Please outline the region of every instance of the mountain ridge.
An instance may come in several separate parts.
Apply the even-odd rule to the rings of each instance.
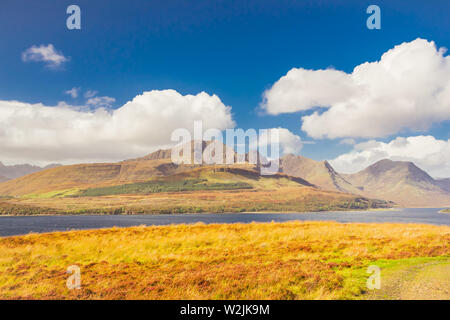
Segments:
[[[358,191],[339,174],[334,169],[329,163],[328,161],[317,161],[298,155],[288,154],[280,158],[280,172],[296,177],[302,178],[326,190],[336,191],[356,194]]]
[[[300,178],[314,186],[327,191],[339,192],[392,201],[403,206],[450,206],[450,179],[434,179],[427,173],[411,162],[383,159],[356,173],[350,174],[343,174],[336,171],[328,161],[318,161],[298,155],[288,154],[279,159],[279,172],[295,178]],[[218,165],[172,163],[170,149],[160,149],[139,158],[125,160],[114,163],[79,164],[43,169],[24,176],[0,183],[0,195],[19,196],[64,190],[120,185],[126,183],[143,182],[156,177],[165,177],[189,171],[201,166],[216,166]],[[222,166],[241,167],[251,170],[257,170],[261,163],[253,164],[248,163],[249,153],[241,155],[232,150],[233,160],[243,159],[245,163],[226,165]],[[201,145],[203,152],[212,143],[203,141]],[[223,144],[224,155],[232,149]],[[194,142],[190,141],[192,161],[193,151]],[[3,174],[0,170],[0,179]]]

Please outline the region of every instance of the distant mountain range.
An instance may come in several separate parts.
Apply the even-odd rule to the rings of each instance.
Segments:
[[[58,164],[51,164],[47,166],[43,167],[31,165],[30,164],[12,165],[9,166],[5,165],[1,162],[0,163],[0,182],[2,182],[20,177],[29,174],[46,169],[53,168],[61,165]]]
[[[395,161],[386,159],[379,161],[365,169],[359,172],[352,174],[341,174],[336,172],[327,161],[315,161],[301,156],[287,155],[281,159],[281,171],[289,175],[302,178],[324,189],[344,192],[362,195],[368,197],[392,201],[402,206],[450,206],[450,179],[442,179],[438,180],[434,179],[424,171],[411,162]]]
[[[411,162],[382,160],[357,173],[351,174],[341,174],[335,171],[328,161],[317,161],[300,156],[289,154],[280,158],[280,172],[288,176],[299,178],[323,190],[357,195],[377,199],[392,201],[401,206],[411,206],[415,207],[426,206],[450,206],[450,179],[434,179],[424,171]],[[143,182],[156,177],[166,177],[193,170],[201,165],[172,164],[170,150],[159,150],[143,157],[114,163],[83,164],[64,166],[51,165],[44,168],[29,165],[9,166],[0,165],[0,179],[13,179],[0,184],[0,195],[22,195],[35,194],[75,188],[79,189],[86,188],[120,185],[128,183]],[[228,147],[224,147],[227,152],[231,152],[235,160],[240,156]],[[211,143],[202,142],[202,151]],[[250,155],[241,155],[246,161]],[[229,166],[240,166],[237,164]]]

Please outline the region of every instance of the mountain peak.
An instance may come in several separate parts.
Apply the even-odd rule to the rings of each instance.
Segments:
[[[383,159],[356,173],[345,175],[346,179],[355,186],[363,190],[366,196],[372,196],[390,200],[403,205],[411,205],[416,206],[445,204],[450,200],[449,193],[435,180],[427,173],[418,167],[413,162],[405,161],[395,161],[388,159]]]
[[[194,151],[197,143],[201,143],[202,154],[209,145],[213,144],[222,144],[224,155],[228,152],[232,152],[233,156],[235,154],[234,150],[221,142],[216,140],[205,141],[203,140],[192,140],[187,142],[176,149],[180,150],[180,155],[182,155],[182,151],[186,146],[190,145],[191,155],[191,159],[194,155]],[[172,152],[172,148],[170,149],[160,149],[142,157],[126,160],[123,162],[131,161],[135,161],[158,160],[164,160],[171,159]]]
[[[388,159],[384,159],[375,163],[367,168],[360,172],[365,172],[369,173],[375,177],[383,176],[390,171],[394,171],[398,173],[404,175],[404,177],[417,181],[423,180],[429,182],[434,182],[434,179],[427,173],[418,167],[412,162],[408,161],[395,161]]]

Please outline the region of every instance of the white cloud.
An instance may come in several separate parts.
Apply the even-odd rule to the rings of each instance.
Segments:
[[[78,97],[80,88],[75,88],[75,87],[69,90],[65,91],[65,94],[69,95],[73,98],[77,98]]]
[[[140,156],[171,144],[170,138],[173,130],[177,128],[184,128],[192,130],[194,120],[202,120],[204,129],[217,128],[221,130],[234,127],[230,107],[225,106],[219,97],[202,92],[196,95],[182,95],[174,90],[153,90],[139,95],[118,109],[110,110],[99,108],[92,110],[60,104],[55,107],[45,106],[41,104],[31,104],[15,101],[0,101],[0,158],[6,163],[22,163],[45,164],[53,162],[68,163],[104,161],[115,161]]]
[[[103,97],[94,97],[87,100],[86,104],[89,106],[95,107],[96,108],[101,107],[106,108],[110,108],[115,101],[115,98],[110,97],[106,96],[101,96]]]
[[[339,71],[330,69],[324,70],[308,70],[300,68],[293,68],[273,85],[271,89],[267,90],[264,94],[263,108],[270,114],[276,115],[283,113],[289,113],[306,110],[319,106],[324,107],[331,105],[344,100],[353,93],[353,85],[350,79],[346,73]]]
[[[444,56],[445,49],[437,49],[434,42],[421,39],[417,39],[411,42],[399,45],[383,54],[380,61],[370,63],[366,62],[354,68],[353,72],[349,74],[335,70],[318,70],[292,69],[265,92],[262,107],[270,114],[276,114],[308,110],[318,106],[327,108],[325,112],[316,111],[312,114],[303,117],[302,129],[313,138],[363,137],[367,138],[384,137],[409,129],[419,131],[429,129],[432,124],[450,119],[450,56]]]
[[[276,130],[278,131],[281,150],[281,154],[288,154],[290,153],[295,154],[299,154],[302,149],[303,145],[301,138],[297,135],[294,134],[287,129],[283,128],[276,128],[270,130]]]
[[[271,136],[272,131],[277,131],[279,139],[279,143],[280,155],[292,153],[293,154],[299,154],[303,147],[303,143],[300,137],[289,131],[288,129],[279,127],[280,128],[274,128],[268,129],[269,131],[268,136]],[[271,145],[271,147],[277,147],[272,141],[268,141],[263,135],[259,140],[259,146]]]
[[[52,68],[56,68],[61,66],[61,65],[69,60],[69,58],[65,57],[61,52],[57,52],[52,44],[48,44],[47,46],[43,45],[37,46],[33,46],[29,48],[22,53],[22,61],[27,62],[33,61],[34,62],[45,62],[47,67]]]
[[[332,165],[338,172],[347,173],[353,173],[359,171],[376,162],[383,159],[390,159],[396,161],[411,161],[434,177],[450,177],[450,139],[446,141],[437,139],[432,136],[415,136],[411,137],[399,137],[387,143],[372,140],[355,145],[353,151],[339,156],[335,159],[330,161]]]

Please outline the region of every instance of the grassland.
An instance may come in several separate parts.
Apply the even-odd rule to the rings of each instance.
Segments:
[[[265,188],[230,190],[210,190],[171,192],[166,192],[146,194],[137,194],[82,197],[59,197],[51,198],[31,197],[15,198],[1,201],[4,205],[3,214],[21,214],[31,208],[35,208],[33,212],[38,213],[41,207],[43,215],[50,212],[61,214],[153,214],[192,213],[257,212],[298,212],[344,210],[359,210],[371,208],[382,208],[389,207],[389,203],[346,194],[318,190],[306,187],[290,186],[271,187]],[[22,211],[16,208],[23,207]]]
[[[11,203],[4,201],[0,201],[0,215],[51,215],[59,213],[56,209],[39,206],[29,205],[23,204]]]
[[[225,190],[248,189],[254,188],[249,184],[245,182],[229,182],[225,183],[217,182],[210,182],[206,179],[184,179],[186,180],[173,181],[155,180],[144,182],[98,188],[92,188],[84,190],[73,195],[82,197],[91,196],[99,196],[125,194],[145,194],[167,192],[198,191],[201,190]]]
[[[259,224],[185,225],[152,227],[112,228],[112,229],[35,234],[0,239],[0,298],[7,299],[238,299],[365,299],[366,267],[377,263],[382,269],[382,273],[391,266],[407,265],[437,261],[444,263],[450,263],[450,228],[446,226],[432,226],[408,224],[343,224],[328,222],[291,222]],[[67,268],[71,265],[78,265],[81,270],[81,290],[66,289]]]

